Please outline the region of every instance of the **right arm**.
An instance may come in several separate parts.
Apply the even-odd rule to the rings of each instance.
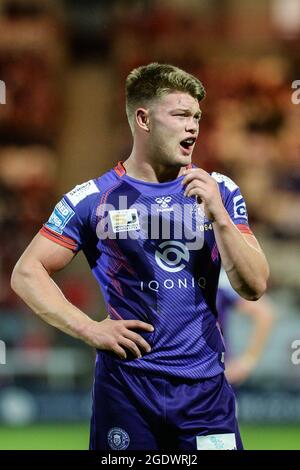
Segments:
[[[129,349],[137,358],[141,356],[141,348],[149,352],[150,346],[142,337],[130,329],[142,329],[150,332],[154,330],[152,325],[136,320],[112,320],[108,318],[99,322],[93,320],[83,312],[68,301],[51,277],[52,274],[64,268],[75,256],[75,252],[48,239],[38,233],[18,261],[13,271],[11,279],[11,287],[38,316],[51,325],[72,336],[82,340],[88,344],[99,349],[109,350],[115,353],[122,359],[127,358],[125,348]]]

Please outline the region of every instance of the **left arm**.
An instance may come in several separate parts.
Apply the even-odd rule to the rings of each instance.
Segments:
[[[183,171],[185,176],[182,184],[186,185],[185,194],[188,197],[195,196],[204,204],[204,208],[206,215],[212,222],[216,241],[223,265],[232,286],[239,295],[248,300],[256,300],[262,296],[266,289],[269,272],[268,264],[262,250],[253,234],[242,234],[232,221],[223,203],[217,182],[206,171],[197,168]]]
[[[226,213],[215,221],[213,224],[216,241],[223,265],[232,286],[242,297],[248,300],[256,300],[262,296],[266,289],[269,272],[268,265],[264,255],[254,235],[241,233],[231,220],[225,208]]]

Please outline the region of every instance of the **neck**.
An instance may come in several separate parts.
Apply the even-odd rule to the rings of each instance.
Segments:
[[[128,175],[136,179],[140,179],[147,182],[160,183],[171,181],[175,179],[181,175],[185,168],[186,167],[173,167],[158,162],[154,162],[144,154],[142,152],[138,153],[134,147],[133,148],[131,153],[128,158],[123,164],[125,168]]]

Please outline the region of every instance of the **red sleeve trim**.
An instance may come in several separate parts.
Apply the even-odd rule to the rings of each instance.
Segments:
[[[58,234],[54,231],[44,226],[40,229],[39,233],[45,237],[66,248],[68,248],[72,250],[73,251],[77,251],[78,249],[78,244],[72,239],[66,236]]]
[[[124,166],[123,167],[123,162],[121,161],[119,161],[117,165],[114,167],[114,171],[118,174],[117,175],[121,177],[125,174],[126,174],[126,170]]]
[[[253,235],[253,233],[249,227],[247,225],[243,224],[236,224],[236,226],[239,230],[241,233]]]

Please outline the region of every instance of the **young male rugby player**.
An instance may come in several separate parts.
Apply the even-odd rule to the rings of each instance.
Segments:
[[[63,197],[48,220],[18,261],[12,276],[12,287],[35,312],[48,323],[97,349],[91,425],[90,448],[103,450],[228,449],[243,449],[235,415],[235,397],[224,376],[224,348],[221,334],[217,324],[216,295],[221,260],[233,289],[246,299],[256,300],[265,292],[268,275],[268,266],[264,255],[248,224],[245,202],[236,183],[219,173],[209,173],[192,165],[193,148],[198,137],[201,112],[199,104],[205,95],[204,87],[197,78],[172,65],[154,63],[132,70],[126,81],[126,110],[133,137],[133,147],[129,157],[101,176],[77,186]],[[51,274],[67,265],[79,250],[83,251],[102,290],[106,305],[108,317],[102,321],[94,321],[68,301],[51,278]]]

